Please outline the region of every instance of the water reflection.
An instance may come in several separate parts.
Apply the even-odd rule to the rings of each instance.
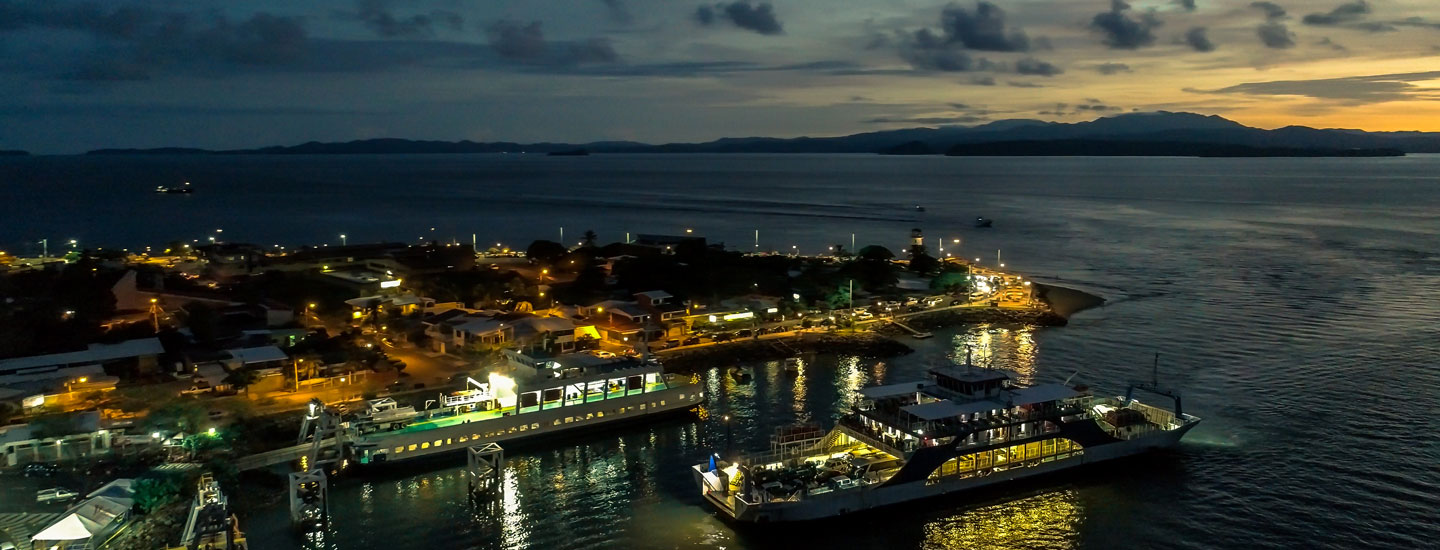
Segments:
[[[924,525],[924,537],[921,547],[930,549],[1062,549],[1078,547],[1078,529],[1083,519],[1083,509],[1075,492],[1070,490],[1060,490],[969,510]]]
[[[964,365],[968,357],[977,366],[1010,370],[1017,374],[1017,383],[1032,384],[1036,373],[1036,363],[1039,351],[1034,335],[1036,326],[1006,327],[983,324],[964,331],[958,332],[952,337],[950,348],[946,354],[950,362],[956,365]]]

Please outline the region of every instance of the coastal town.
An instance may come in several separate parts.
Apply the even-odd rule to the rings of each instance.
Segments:
[[[840,352],[879,357],[907,353],[906,340],[928,338],[935,327],[976,322],[1052,325],[1065,323],[1044,286],[978,257],[954,257],[960,241],[929,240],[916,228],[898,253],[882,246],[831,246],[821,254],[803,256],[798,250],[738,251],[684,229],[672,235],[635,235],[606,245],[590,230],[572,244],[538,239],[523,248],[437,241],[418,244],[338,242],[295,249],[210,239],[130,250],[89,249],[73,241],[28,257],[0,253],[0,472],[5,478],[0,540],[24,548],[194,548],[201,540],[220,548],[244,548],[244,536],[229,500],[241,508],[287,492],[282,478],[262,479],[235,495],[237,480],[248,471],[305,461],[325,438],[318,432],[296,446],[295,433],[323,420],[316,407],[342,418],[380,402],[423,412],[438,391],[474,411],[476,388],[491,399],[518,364],[592,365],[568,356],[664,365],[668,377],[758,360],[789,360],[807,353]],[[630,395],[620,377],[596,395]],[[651,373],[645,386],[679,387]],[[704,395],[679,393],[680,399],[699,402]]]

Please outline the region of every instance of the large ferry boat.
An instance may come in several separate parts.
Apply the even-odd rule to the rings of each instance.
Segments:
[[[822,519],[928,497],[933,497],[1174,446],[1201,419],[1182,412],[1179,394],[1162,390],[1153,384],[1132,384],[1124,397],[1096,397],[1081,385],[1045,384],[1021,387],[1007,371],[973,366],[967,357],[966,364],[930,368],[928,380],[859,389],[860,402],[827,433],[817,428],[776,435],[770,452],[748,455],[732,460],[716,455],[691,469],[704,499],[726,516],[740,522],[764,523]],[[1144,404],[1133,397],[1136,389],[1149,390],[1174,400],[1173,410]]]
[[[691,377],[665,373],[660,364],[646,358],[604,357],[582,353],[548,356],[505,351],[514,377],[492,372],[485,383],[468,378],[465,390],[438,396],[430,409],[418,411],[387,398],[374,400],[349,424],[351,454],[360,465],[401,461],[463,449],[480,444],[541,437],[690,409],[704,402],[704,389]]]

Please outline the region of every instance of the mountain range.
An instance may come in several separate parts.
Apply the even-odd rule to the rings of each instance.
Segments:
[[[1410,132],[1371,132],[1347,129],[1318,129],[1294,125],[1271,130],[1249,127],[1218,116],[1164,111],[1145,113],[1126,113],[1085,122],[1063,123],[1024,119],[1002,120],[974,126],[949,126],[878,131],[834,137],[771,138],[767,137],[726,138],[700,143],[649,144],[625,141],[578,143],[447,142],[385,138],[333,143],[309,142],[298,145],[219,151],[183,148],[141,149],[100,149],[86,154],[362,154],[529,153],[584,150],[593,153],[788,153],[993,154],[999,151],[1010,154],[1052,155],[1057,154],[1098,155],[1113,154],[1211,156],[1378,156],[1411,153],[1440,153],[1440,133]]]

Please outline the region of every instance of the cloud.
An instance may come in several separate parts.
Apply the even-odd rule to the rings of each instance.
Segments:
[[[1329,37],[1323,37],[1315,43],[1318,45],[1327,47],[1335,51],[1348,51],[1348,48],[1341,44],[1334,41]]]
[[[545,39],[540,21],[533,21],[527,24],[507,19],[491,23],[485,30],[490,48],[497,54],[504,58],[532,63],[560,65],[570,65],[615,62],[620,58],[606,38],[594,38],[563,44],[552,44]]]
[[[463,27],[463,18],[455,12],[438,10],[425,14],[418,14],[405,18],[396,17],[391,10],[392,6],[390,0],[357,0],[355,13],[345,15],[360,21],[378,36],[388,38],[414,38],[433,37],[437,26],[457,31]]]
[[[1128,65],[1123,63],[1108,62],[1096,65],[1092,67],[1097,72],[1104,75],[1112,75],[1122,73],[1127,73],[1132,72],[1132,68]]]
[[[1113,112],[1123,111],[1121,107],[1103,104],[1097,99],[1086,99],[1086,103],[1075,105],[1075,113],[1090,112],[1094,113]]]
[[[777,18],[770,3],[751,4],[748,0],[742,0],[728,3],[717,3],[712,6],[704,5],[697,8],[694,19],[702,25],[709,26],[717,24],[723,19],[737,27],[765,35],[773,35],[784,34],[783,25]]]
[[[1391,74],[1308,80],[1277,81],[1246,83],[1214,90],[1202,90],[1188,89],[1184,91],[1213,94],[1235,94],[1257,96],[1298,96],[1326,100],[1337,100],[1347,105],[1353,105],[1410,100],[1440,100],[1440,88],[1423,88],[1413,83],[1440,79],[1440,71],[1426,72]]]
[[[1172,0],[1172,3],[1176,4],[1186,11],[1192,12],[1197,10],[1196,0]]]
[[[197,16],[180,12],[159,11],[145,6],[104,6],[96,4],[0,4],[0,33],[31,29],[79,32],[91,39],[86,44],[61,52],[46,51],[29,58],[5,60],[11,65],[75,81],[110,81],[143,80],[166,74],[209,74],[237,68],[275,67],[302,63],[308,52],[309,38],[299,19],[261,12],[239,20],[216,14]]]
[[[1286,24],[1279,22],[1272,21],[1259,25],[1256,29],[1257,35],[1261,41],[1267,48],[1278,49],[1287,49],[1295,46],[1295,34],[1288,29]]]
[[[903,34],[899,50],[901,57],[915,69],[928,71],[961,72],[992,70],[998,65],[984,58],[974,58],[964,51],[951,46],[946,40],[929,29],[920,29],[911,33]]]
[[[1195,27],[1188,30],[1184,36],[1184,42],[1194,50],[1200,52],[1210,52],[1216,50],[1216,46],[1208,37],[1206,27]]]
[[[1051,63],[1032,58],[1024,58],[1017,61],[1014,66],[1016,74],[1027,75],[1052,76],[1060,74],[1064,72],[1061,68]]]
[[[614,22],[622,24],[630,24],[633,20],[633,16],[628,7],[623,0],[601,0],[605,6],[608,17]]]
[[[1094,15],[1090,27],[1104,36],[1103,43],[1113,49],[1137,49],[1152,45],[1155,41],[1154,29],[1164,24],[1153,11],[1148,11],[1136,17],[1131,16],[1131,6],[1123,0],[1111,0],[1111,10]]]
[[[1250,7],[1257,9],[1264,12],[1266,18],[1271,21],[1287,18],[1287,11],[1284,7],[1272,2],[1264,1],[1251,2]]]
[[[987,120],[984,116],[961,115],[957,116],[931,117],[877,117],[860,121],[866,124],[893,124],[897,123],[910,124],[942,125],[945,124],[963,124],[979,122]]]
[[[1371,13],[1371,7],[1363,0],[1359,0],[1354,2],[1342,4],[1326,13],[1313,13],[1305,15],[1302,19],[1303,24],[1318,26],[1335,26],[1358,21],[1364,18]]]
[[[996,86],[997,82],[995,78],[991,76],[975,76],[970,81],[971,84],[981,86]],[[1440,46],[1436,46],[1437,51],[1440,51]]]
[[[1010,81],[1006,84],[1011,87],[1022,88],[1043,88],[1046,86],[1036,83],[1027,82],[1021,81]]]
[[[955,4],[948,5],[942,12],[940,24],[947,43],[959,44],[968,49],[986,51],[1009,52],[1023,52],[1031,50],[1031,40],[1024,31],[1016,28],[1007,28],[1005,12],[1001,8],[990,2],[984,0],[977,2],[973,12]]]

